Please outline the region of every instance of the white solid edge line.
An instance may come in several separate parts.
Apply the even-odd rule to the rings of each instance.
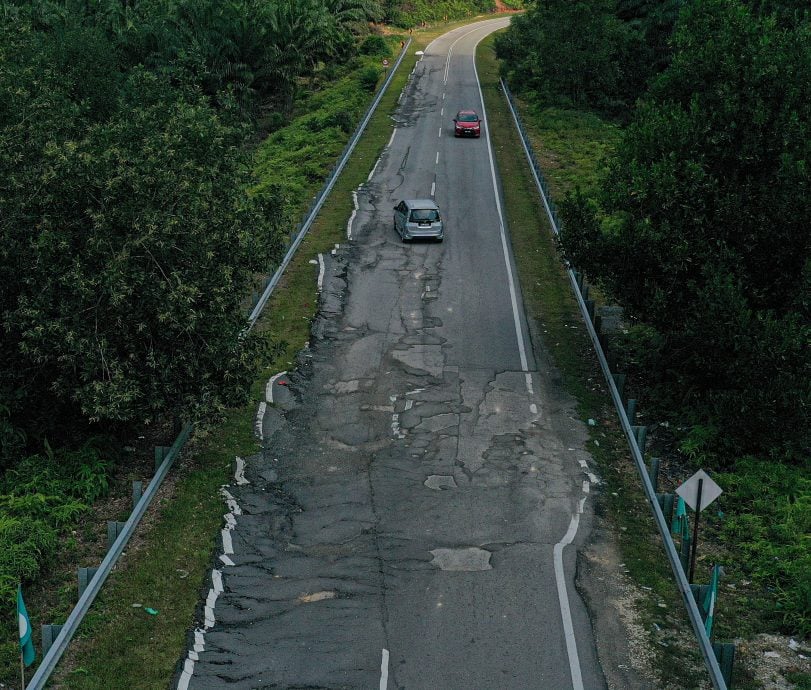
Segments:
[[[235,459],[236,464],[235,475],[234,473],[235,480],[238,485],[245,485],[251,483],[244,477],[245,467],[245,460],[237,455]]]
[[[223,528],[221,532],[223,551],[223,555],[234,555],[233,544],[230,530],[227,528]]]
[[[397,127],[394,127],[392,131],[392,132],[391,136],[387,145],[387,147],[391,147],[397,131]]]
[[[266,402],[272,404],[273,402],[273,385],[277,379],[286,374],[287,374],[287,371],[283,371],[276,374],[270,378],[266,386]],[[323,258],[321,254],[319,254],[319,261],[323,266]]]
[[[502,208],[497,184],[492,147],[487,124],[486,110],[475,61],[475,49],[485,37],[483,36],[474,47],[474,73],[480,97],[483,119],[485,123],[487,135],[486,139],[495,200],[499,219],[499,228],[505,265],[507,270],[508,282],[516,336],[519,350],[519,354],[522,370],[528,372],[528,365],[524,342],[524,337],[519,315],[515,283],[510,262]],[[529,385],[531,387],[531,378]]]
[[[573,540],[578,528],[580,512],[576,512],[572,516],[568,530],[560,542],[555,545],[553,551],[555,576],[569,664],[573,690],[584,690],[579,659],[572,621],[562,555],[564,547],[570,544]]]
[[[377,168],[380,162],[380,158],[378,158],[369,174],[366,181],[370,181],[376,171]]]
[[[193,673],[195,661],[189,658],[184,663],[184,668],[178,681],[177,690],[188,690],[189,684]]]
[[[263,431],[263,421],[266,410],[267,404],[265,401],[260,402],[258,407],[257,412],[255,423],[255,427],[256,433],[260,440],[264,440]]]
[[[323,282],[325,271],[325,265],[322,252],[318,254],[319,273],[317,281],[317,288],[318,292],[321,292],[323,287]]]
[[[357,191],[353,189],[352,193],[353,205],[353,209],[349,219],[348,218],[346,229],[347,240],[352,240],[352,226],[359,209]]]
[[[388,678],[389,654],[387,649],[382,649],[381,671],[381,675],[380,682],[379,686],[380,690],[387,690]]]

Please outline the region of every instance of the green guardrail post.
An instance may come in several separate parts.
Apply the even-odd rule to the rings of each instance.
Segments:
[[[587,312],[589,318],[593,323],[595,311],[595,301],[590,299],[584,300]]]
[[[728,690],[732,690],[733,687],[732,682],[733,670],[735,655],[735,643],[713,643],[712,647],[719,665],[722,674],[726,683]]]
[[[165,459],[168,453],[171,448],[170,446],[155,446],[155,471],[157,471]]]
[[[143,484],[141,480],[136,480],[132,482],[132,500],[133,508],[137,505],[140,500],[143,493]]]
[[[712,638],[712,629],[714,621],[714,611],[717,600],[719,584],[721,572],[721,566],[716,564],[713,567],[710,584],[707,586],[707,590],[702,593],[702,607],[706,612],[705,629],[709,638]]]
[[[663,493],[657,493],[656,497],[662,511],[665,521],[669,524],[673,519],[673,515],[675,500],[675,495],[671,493],[667,494]]]
[[[655,493],[658,488],[658,479],[660,468],[660,458],[652,458],[649,465],[648,470],[648,474]]]
[[[626,375],[619,373],[613,373],[612,376],[620,398],[622,400],[624,397],[624,389],[626,381]]]
[[[641,454],[644,456],[647,436],[647,426],[638,426],[631,426]]]
[[[113,544],[126,524],[125,522],[115,521],[107,521],[107,544],[109,549]]]
[[[709,613],[704,604],[708,593],[710,589],[710,585],[703,585],[691,584],[690,586],[691,592],[701,615],[702,619],[705,623],[705,629]]]
[[[683,536],[680,544],[679,557],[685,574],[689,573],[690,566],[691,538],[689,534]]]
[[[42,642],[42,654],[45,656],[56,638],[62,629],[62,625],[43,624],[41,627],[42,634],[41,638]]]
[[[78,568],[78,587],[79,597],[81,597],[89,583],[96,574],[99,568]]]
[[[635,419],[637,404],[637,399],[628,399],[626,406],[626,414],[629,424],[633,426]]]

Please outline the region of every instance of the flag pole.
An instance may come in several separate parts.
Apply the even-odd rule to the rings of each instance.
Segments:
[[[21,673],[21,690],[25,690],[26,685],[25,680],[25,673],[24,668],[25,670],[23,651],[21,647],[20,651]]]

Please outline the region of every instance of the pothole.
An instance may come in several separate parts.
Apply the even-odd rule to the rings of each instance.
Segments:
[[[489,563],[491,552],[477,547],[469,547],[460,549],[448,549],[442,548],[429,551],[433,556],[431,564],[436,566],[443,571],[464,571],[469,572],[489,570],[493,568]]]
[[[440,490],[452,488],[458,488],[453,476],[443,475],[431,475],[425,480],[424,485],[429,488],[436,490]]]

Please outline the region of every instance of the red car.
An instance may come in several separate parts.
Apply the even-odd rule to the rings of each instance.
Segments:
[[[456,137],[464,136],[479,137],[481,133],[481,120],[475,110],[460,110],[454,119],[454,133]]]

